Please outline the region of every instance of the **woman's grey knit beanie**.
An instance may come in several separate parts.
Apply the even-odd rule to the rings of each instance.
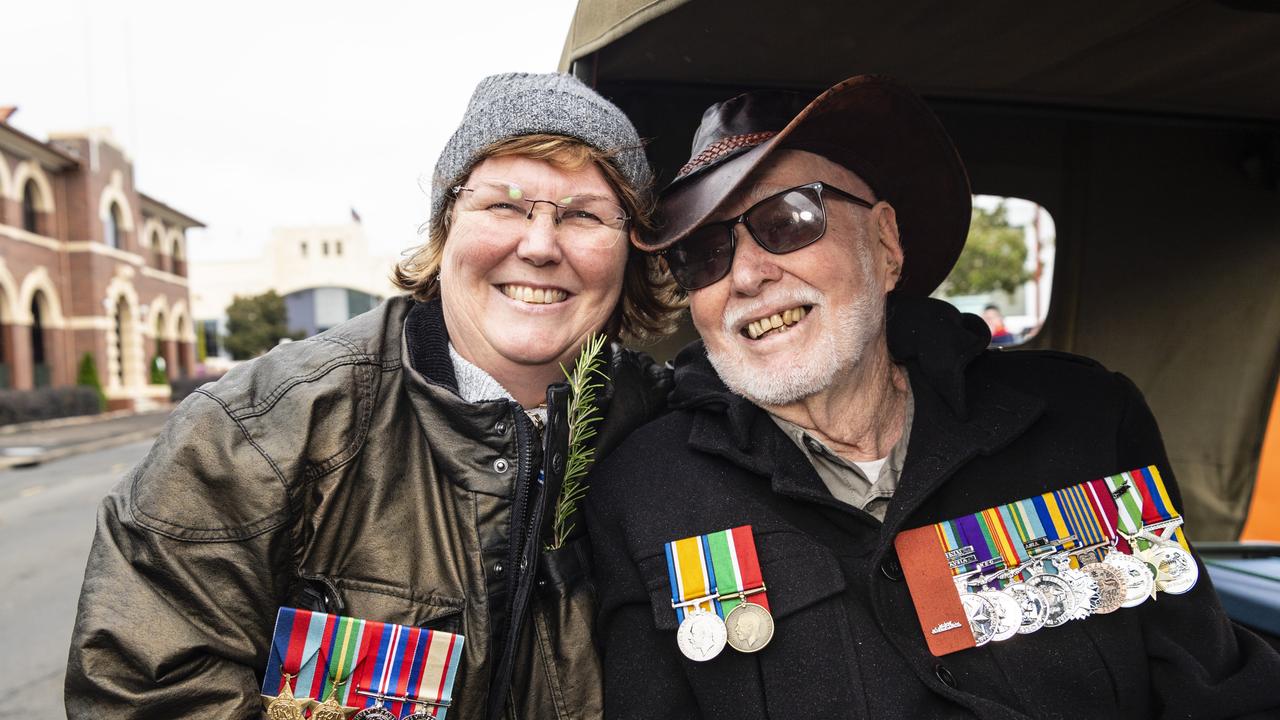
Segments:
[[[613,162],[633,188],[648,189],[652,176],[637,131],[623,112],[573,76],[560,73],[535,74],[523,73],[506,73],[486,77],[477,85],[461,123],[441,152],[432,178],[431,211],[433,219],[441,212],[449,189],[461,181],[477,162],[479,152],[497,141],[524,135],[544,133],[574,137],[600,150],[615,153]]]

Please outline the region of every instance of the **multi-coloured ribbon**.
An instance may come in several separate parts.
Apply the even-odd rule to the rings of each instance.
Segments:
[[[1130,537],[1136,536],[1146,528],[1177,520],[1181,517],[1173,505],[1157,467],[1154,465],[1104,478],[1118,507],[1118,523],[1120,531]],[[1173,536],[1184,549],[1189,548],[1181,528],[1175,526]]]
[[[332,693],[339,704],[350,707],[370,707],[378,703],[377,695],[393,699],[382,704],[398,716],[410,711],[415,703],[429,704],[439,720],[444,720],[461,656],[464,637],[455,634],[282,607],[278,615],[271,653],[263,684],[264,695],[277,695],[283,687],[285,673],[298,675],[293,695],[324,700]],[[320,659],[313,666],[308,665],[311,659]]]
[[[668,542],[664,546],[674,607],[679,621],[683,622],[688,612],[698,610],[717,613],[722,618],[745,600],[769,608],[751,526],[739,527]]]

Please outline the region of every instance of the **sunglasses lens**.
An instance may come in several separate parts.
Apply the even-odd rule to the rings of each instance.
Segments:
[[[746,221],[753,235],[766,250],[776,254],[788,253],[811,244],[821,237],[825,229],[825,216],[821,200],[816,189],[807,187],[793,189],[777,196],[751,210]]]
[[[679,285],[687,290],[696,290],[714,283],[724,277],[730,269],[733,253],[731,230],[724,225],[712,225],[698,228],[684,239],[668,248],[665,257],[673,276]]]

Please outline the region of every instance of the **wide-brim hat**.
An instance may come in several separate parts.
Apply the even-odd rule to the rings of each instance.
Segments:
[[[971,195],[967,174],[955,147],[936,116],[914,92],[888,78],[861,74],[837,84],[811,100],[804,94],[773,90],[747,93],[708,107],[695,134],[691,158],[661,193],[658,210],[659,230],[637,242],[643,250],[654,251],[669,247],[709,220],[746,178],[779,148],[811,151],[847,168],[863,179],[878,197],[895,207],[905,259],[898,291],[914,295],[928,295],[946,278],[963,248],[971,220]]]

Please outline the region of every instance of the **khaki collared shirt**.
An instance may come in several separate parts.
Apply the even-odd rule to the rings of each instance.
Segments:
[[[771,418],[797,446],[809,461],[833,497],[840,501],[865,511],[883,522],[888,504],[896,489],[907,451],[914,415],[914,398],[908,385],[905,406],[905,416],[902,435],[892,448],[876,479],[870,478],[853,462],[842,457],[797,425],[770,414]]]

